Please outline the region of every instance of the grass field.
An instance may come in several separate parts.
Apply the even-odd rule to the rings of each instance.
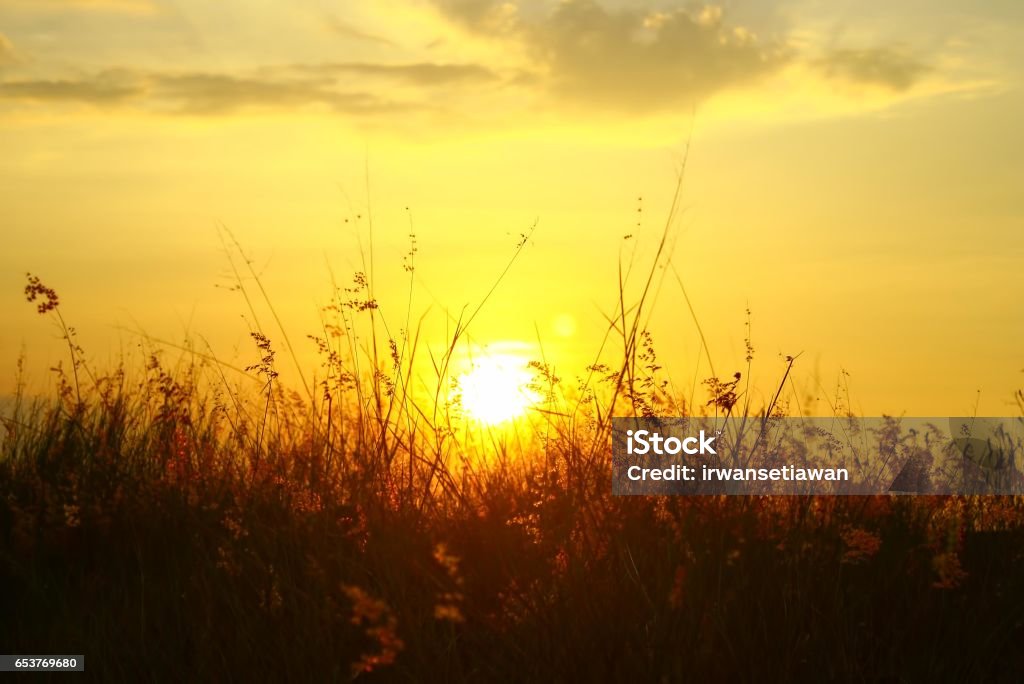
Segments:
[[[68,342],[55,396],[43,400],[21,391],[5,414],[0,469],[0,641],[7,653],[85,653],[88,675],[98,681],[421,681],[1018,680],[1024,667],[1024,500],[1008,497],[612,497],[609,471],[610,415],[781,412],[784,406],[751,407],[735,383],[710,378],[697,398],[674,397],[661,379],[652,341],[643,328],[653,267],[634,302],[623,301],[609,323],[604,356],[577,381],[559,379],[544,362],[533,363],[535,406],[520,420],[488,428],[466,418],[446,368],[474,313],[456,322],[448,353],[430,358],[434,394],[415,390],[416,332],[392,335],[383,331],[369,281],[360,273],[325,312],[323,331],[305,341],[319,348],[322,364],[297,391],[284,387],[279,372],[294,344],[279,325],[253,330],[254,365],[232,370],[196,345],[164,350],[149,341],[145,360],[102,371],[89,362],[54,290],[31,276],[25,294],[41,313],[56,320]],[[238,284],[247,302],[267,295],[237,257]]]

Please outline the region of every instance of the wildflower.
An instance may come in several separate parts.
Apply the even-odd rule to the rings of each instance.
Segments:
[[[438,620],[446,620],[456,623],[460,623],[466,621],[459,607],[456,605],[448,603],[438,603],[434,609],[434,617]]]
[[[446,620],[457,623],[466,621],[460,607],[464,597],[459,590],[441,592],[434,610],[435,619]],[[448,553],[447,546],[443,543],[438,543],[435,547],[433,555],[435,560],[444,568],[452,584],[457,588],[463,587],[463,579],[459,571],[459,558]]]
[[[400,651],[404,649],[404,642],[397,636],[397,620],[386,603],[371,596],[357,585],[343,585],[343,590],[353,605],[351,623],[358,626],[365,625],[364,634],[377,644],[378,649],[376,653],[364,653],[352,666],[353,677],[365,672],[369,672],[378,667],[392,664]]]
[[[731,411],[739,399],[736,389],[743,375],[739,372],[733,374],[733,380],[728,382],[720,380],[718,377],[712,377],[703,381],[712,395],[711,399],[707,402],[707,406],[714,406],[726,412],[731,412]]]
[[[841,562],[845,564],[859,564],[869,560],[879,551],[881,544],[881,538],[874,533],[859,527],[846,527],[841,534],[845,548]]]
[[[74,528],[80,526],[80,507],[76,504],[65,504],[63,507],[66,525],[70,528]]]
[[[249,333],[256,343],[258,349],[261,353],[261,358],[260,363],[251,365],[245,368],[246,371],[256,371],[258,375],[263,375],[267,378],[268,384],[278,377],[278,373],[274,368],[275,353],[272,348],[270,340],[261,332],[256,331]]]
[[[940,589],[952,589],[961,585],[967,577],[967,572],[963,570],[958,554],[954,551],[950,551],[935,555],[932,560],[932,566],[939,578],[932,583],[932,587]]]

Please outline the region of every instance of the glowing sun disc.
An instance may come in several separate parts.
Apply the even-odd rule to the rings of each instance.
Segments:
[[[469,417],[487,425],[496,425],[520,416],[531,406],[539,401],[540,397],[528,387],[532,377],[521,358],[502,355],[486,355],[474,359],[471,368],[458,377],[458,385],[461,396],[461,405]]]

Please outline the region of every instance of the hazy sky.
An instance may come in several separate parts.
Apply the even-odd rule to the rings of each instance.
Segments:
[[[330,297],[328,262],[342,281],[358,268],[373,216],[375,275],[385,315],[403,326],[408,278],[402,267],[411,221],[418,243],[414,314],[427,310],[432,344],[441,344],[446,314],[480,302],[528,226],[539,221],[531,243],[470,332],[478,342],[535,354],[538,335],[546,353],[569,377],[591,361],[604,313],[614,307],[619,255],[649,257],[660,233],[685,141],[692,141],[673,261],[698,312],[720,375],[744,369],[745,309],[752,309],[757,385],[767,394],[783,369],[778,355],[802,352],[797,382],[813,393],[833,393],[840,368],[846,368],[854,407],[867,413],[954,414],[973,410],[980,389],[980,413],[1007,414],[1014,389],[1024,385],[1024,161],[1024,2],[1004,1],[728,2],[720,6],[673,2],[394,0],[360,3],[323,0],[0,0],[0,337],[1,387],[8,387],[22,345],[38,380],[60,355],[53,328],[21,300],[25,271],[35,272],[61,293],[64,310],[93,359],[108,359],[134,339],[118,327],[141,326],[157,337],[180,340],[187,329],[205,336],[225,358],[252,356],[244,305],[228,284],[216,226],[230,227],[250,251],[296,340],[316,328],[316,308]],[[652,329],[664,363],[681,386],[690,386],[700,348],[674,276],[661,287]]]

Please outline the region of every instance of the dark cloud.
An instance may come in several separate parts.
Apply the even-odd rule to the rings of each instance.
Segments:
[[[857,83],[881,86],[894,91],[906,91],[915,85],[921,77],[931,70],[929,66],[911,57],[889,48],[855,50],[851,49],[836,50],[816,62],[817,66],[830,78],[838,78]]]
[[[526,16],[511,12],[507,3],[478,0],[434,0],[436,6],[453,20],[467,28],[520,41],[536,62],[550,92],[562,98],[622,110],[649,110],[696,101],[721,90],[752,81],[776,69],[790,58],[783,44],[761,38],[741,27],[727,25],[719,10],[710,7],[699,10],[678,9],[667,11],[609,10],[592,0],[562,0],[553,11]]]

